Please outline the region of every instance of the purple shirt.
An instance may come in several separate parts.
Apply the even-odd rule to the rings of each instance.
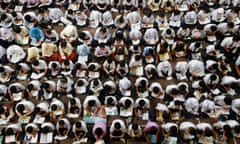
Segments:
[[[152,127],[156,127],[158,132],[160,131],[160,129],[159,125],[155,122],[150,121],[148,122],[147,123],[144,129],[144,132],[149,132],[151,128]]]
[[[101,128],[103,132],[101,136],[99,138],[102,139],[106,134],[106,123],[102,122],[96,122],[93,127],[92,133],[95,138],[98,138],[98,137],[95,133],[95,132],[97,128]]]

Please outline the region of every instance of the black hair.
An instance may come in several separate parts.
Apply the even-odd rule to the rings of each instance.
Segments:
[[[59,44],[62,44],[60,45],[64,47],[67,46],[67,42],[63,41]]]
[[[91,64],[89,67],[90,72],[91,71],[94,71],[96,68],[94,64]]]
[[[46,126],[42,128],[42,133],[47,134],[49,131],[50,133],[50,128],[47,126]]]
[[[78,80],[77,85],[78,86],[83,86],[84,83],[83,80]]]
[[[17,64],[15,68],[17,70],[21,70],[22,66],[18,64]]]
[[[52,68],[55,69],[57,68],[57,64],[56,63],[52,63]]]
[[[146,103],[142,98],[139,102],[139,106],[144,107]]]
[[[233,22],[229,22],[227,25],[229,26],[227,27],[233,28],[234,27],[234,23]]]
[[[213,73],[210,77],[210,80],[213,81],[217,79],[217,76],[214,74]]]
[[[2,14],[0,20],[1,18],[1,21],[6,19],[7,17],[8,16],[4,13]]]
[[[122,23],[124,22],[124,19],[122,15],[119,19],[119,22]]]
[[[173,102],[175,103],[173,104],[177,105],[181,105],[183,103],[181,101],[177,100]]]
[[[209,137],[213,136],[213,132],[210,128],[206,128],[205,131],[205,136]]]
[[[139,55],[135,55],[135,60],[137,60],[137,61],[141,59],[141,56]]]
[[[66,77],[62,77],[60,80],[60,82],[65,83],[67,83],[67,78]]]
[[[96,127],[95,134],[99,137],[102,135],[103,131],[99,126],[97,129]]]
[[[107,100],[107,104],[110,105],[114,105],[114,99],[111,97],[110,96]]]
[[[63,126],[65,124],[64,120],[59,120],[59,125]]]
[[[33,84],[30,83],[27,87],[27,89],[31,91],[31,89],[32,91],[34,87]]]
[[[95,86],[99,85],[99,82],[96,78],[94,81],[93,79],[93,83]]]
[[[177,88],[180,90],[178,91],[182,93],[186,92],[187,88],[188,87],[184,84],[182,84]]]
[[[152,134],[153,135],[157,133],[157,128],[153,126],[151,127],[150,128],[149,134]]]
[[[25,14],[24,19],[29,22],[33,22],[33,20],[31,16],[30,15],[26,15]]]
[[[226,105],[231,105],[232,101],[232,98],[230,97],[226,97],[225,96],[224,101]]]
[[[46,89],[48,89],[50,86],[50,84],[46,82],[42,84],[42,87]]]
[[[200,42],[196,42],[195,45],[196,48],[198,48],[202,45],[201,44]]]
[[[171,94],[175,95],[179,93],[179,90],[177,88],[173,88],[171,91]]]
[[[134,130],[138,130],[138,126],[140,126],[136,123],[133,123],[132,126],[133,131]]]
[[[76,100],[73,98],[71,98],[70,101],[71,105],[75,105],[76,104]]]
[[[115,130],[116,129],[120,129],[121,127],[121,126],[120,122],[116,122],[114,125]]]
[[[16,15],[18,14],[14,11],[10,14],[14,17],[18,16]]]
[[[52,111],[56,111],[57,109],[57,105],[56,104],[52,104],[51,109]]]
[[[76,69],[80,69],[81,67],[81,63],[76,63],[75,66]]]
[[[14,133],[13,128],[9,127],[11,128],[7,128],[6,131],[6,135],[13,135]]]
[[[170,118],[170,114],[166,111],[163,111],[162,114],[163,119],[166,120]]]
[[[39,61],[36,59],[35,60],[34,59],[32,63],[34,66],[38,66],[39,65]]]
[[[124,104],[125,107],[130,107],[132,103],[130,99],[127,99]]]
[[[212,25],[210,28],[211,31],[214,32],[218,29],[217,28],[215,25]]]
[[[77,128],[81,128],[82,127],[82,123],[78,121],[77,123],[76,121],[76,126]]]
[[[240,125],[238,125],[233,128],[235,129],[233,129],[235,133],[239,134],[240,132]]]
[[[170,29],[167,29],[166,32],[166,34],[170,35],[172,32]]]
[[[96,105],[96,101],[94,100],[89,100],[88,102],[88,106],[92,107],[92,106]]]
[[[68,12],[68,14],[73,14],[73,10],[71,9],[69,9]]]
[[[16,86],[11,86],[10,88],[10,92],[15,93],[17,92],[17,90]]]
[[[196,130],[192,127],[189,128],[189,133],[192,135],[196,135]]]
[[[104,26],[103,28],[102,26],[101,31],[105,33],[106,31],[107,33],[107,30]]]
[[[177,136],[178,132],[177,126],[174,125],[170,127],[169,132],[171,136]]]
[[[33,131],[33,127],[32,126],[28,126],[26,130],[28,133],[32,133]]]
[[[122,39],[123,37],[123,32],[121,30],[117,30],[119,31],[116,31],[116,38]]]
[[[155,93],[157,93],[161,90],[156,86],[152,88],[154,89],[152,91]]]
[[[36,114],[40,112],[40,108],[39,107],[35,107],[34,112]]]

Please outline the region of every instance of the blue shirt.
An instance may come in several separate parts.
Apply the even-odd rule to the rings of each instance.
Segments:
[[[77,46],[77,52],[78,56],[88,56],[90,53],[90,47],[85,44],[80,44],[82,45]]]

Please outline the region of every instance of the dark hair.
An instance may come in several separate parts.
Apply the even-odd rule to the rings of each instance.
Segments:
[[[33,22],[33,20],[31,16],[30,15],[26,15],[25,14],[24,19],[29,22]]]
[[[179,133],[178,132],[177,126],[174,125],[170,127],[169,132],[171,136],[175,136]]]
[[[5,20],[7,17],[8,16],[4,13],[2,14],[0,19],[3,20]]]
[[[210,28],[211,31],[214,32],[218,29],[217,28],[215,25],[212,25]]]
[[[225,96],[224,101],[226,104],[227,105],[231,105],[232,101],[232,98],[230,97],[226,97]]]
[[[71,9],[69,9],[68,12],[68,14],[73,14],[73,10]]]
[[[67,83],[67,78],[66,77],[62,77],[60,80],[60,82],[65,83]]]
[[[22,66],[18,64],[17,64],[15,68],[17,70],[21,70]]]
[[[95,134],[99,137],[102,135],[103,131],[99,126],[97,129],[96,127]]]
[[[29,91],[30,89],[30,91],[34,88],[33,84],[29,84],[27,87]]]
[[[95,86],[99,85],[99,82],[96,78],[94,81],[93,79],[93,83]]]
[[[210,80],[213,81],[217,79],[217,76],[214,74],[213,73],[210,77]]]
[[[47,134],[50,130],[51,129],[47,126],[46,126],[42,128],[42,133]]]
[[[153,135],[157,133],[157,128],[153,126],[150,128],[149,134],[152,134]]]
[[[127,99],[124,104],[125,107],[130,107],[132,103],[131,100]]]
[[[135,60],[137,60],[137,61],[141,59],[141,56],[139,55],[135,55]]]
[[[83,80],[78,80],[77,85],[78,86],[83,86],[84,83]]]
[[[59,120],[59,125],[63,126],[65,124],[64,120]]]
[[[227,27],[233,28],[234,27],[234,23],[233,22],[229,22],[227,25],[229,26]]]
[[[132,125],[132,129],[135,130],[137,130],[139,125],[137,123],[133,123]]]
[[[16,86],[11,86],[10,88],[10,92],[15,93],[17,92],[17,90]]]
[[[76,103],[76,102],[75,98],[71,98],[70,101],[71,105],[75,105]]]
[[[144,107],[146,103],[142,98],[139,102],[139,106]]]
[[[59,44],[62,44],[60,45],[64,47],[67,46],[67,42],[63,41]]]
[[[52,63],[52,68],[56,69],[57,68],[57,64],[56,63]]]
[[[90,64],[89,69],[90,71],[94,71],[96,67],[95,66],[94,64]]]
[[[35,107],[34,112],[36,114],[40,112],[40,108],[39,107]]]
[[[180,92],[183,93],[181,92],[186,92],[187,86],[184,84],[182,84],[178,87]]]
[[[172,32],[170,29],[167,29],[166,32],[166,34],[170,35]]]
[[[114,125],[115,130],[116,129],[120,129],[121,127],[121,126],[120,122],[116,122]]]
[[[154,88],[153,86],[153,91],[154,93],[158,93],[160,90],[156,85]]]
[[[196,42],[195,45],[196,48],[198,48],[202,45],[201,44],[200,42]]]
[[[54,103],[51,107],[52,112],[53,111],[56,111],[57,109],[57,105],[55,104]]]
[[[35,66],[38,66],[39,65],[39,61],[36,59],[31,63]]]
[[[32,133],[33,131],[33,127],[32,126],[28,126],[26,130],[28,133]]]
[[[14,11],[10,14],[14,17],[18,16],[16,15],[18,14]]]
[[[171,91],[171,94],[175,95],[179,93],[178,89],[177,88],[173,88]]]
[[[234,127],[234,132],[238,134],[240,133],[240,125],[238,125]]]
[[[196,131],[193,127],[189,127],[189,133],[192,135],[196,135]]]
[[[95,100],[89,100],[88,102],[88,106],[92,107],[93,106],[97,103],[96,102]]]
[[[81,128],[82,127],[82,123],[78,121],[77,123],[76,121],[76,126],[77,128]]]
[[[210,128],[206,128],[205,131],[205,136],[209,137],[212,136],[213,136],[213,132]]]
[[[107,100],[107,104],[110,105],[114,105],[114,99],[111,97],[110,96]]]
[[[14,133],[13,128],[9,127],[11,128],[7,128],[6,133],[6,135],[13,135]]]

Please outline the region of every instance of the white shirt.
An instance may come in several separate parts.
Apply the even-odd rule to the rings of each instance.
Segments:
[[[159,39],[158,31],[154,28],[150,28],[149,30],[148,28],[144,34],[143,39],[149,44],[153,45],[157,43]]]
[[[204,63],[202,61],[196,60],[191,60],[190,62],[189,60],[188,66],[189,72],[193,75],[198,76],[196,77],[203,76],[205,73]]]
[[[116,120],[113,120],[111,125],[110,128],[110,132],[113,132],[115,130],[114,125],[115,127],[115,123],[119,122],[121,126],[120,130],[124,133],[128,132],[127,131],[126,126],[123,120],[119,119],[114,119]]]
[[[21,47],[17,45],[12,45],[8,47],[6,52],[8,60],[12,63],[16,63],[21,61],[22,60],[26,57],[26,54],[22,47]]]
[[[163,72],[167,73],[167,75],[168,77],[172,75],[172,67],[170,63],[168,62],[170,61],[162,61],[164,62],[160,62],[157,67],[157,69],[159,77],[165,77],[163,74]]]
[[[199,103],[198,99],[191,97],[187,99],[184,104],[185,106],[185,110],[186,108],[187,112],[194,114],[198,114],[199,104]]]

